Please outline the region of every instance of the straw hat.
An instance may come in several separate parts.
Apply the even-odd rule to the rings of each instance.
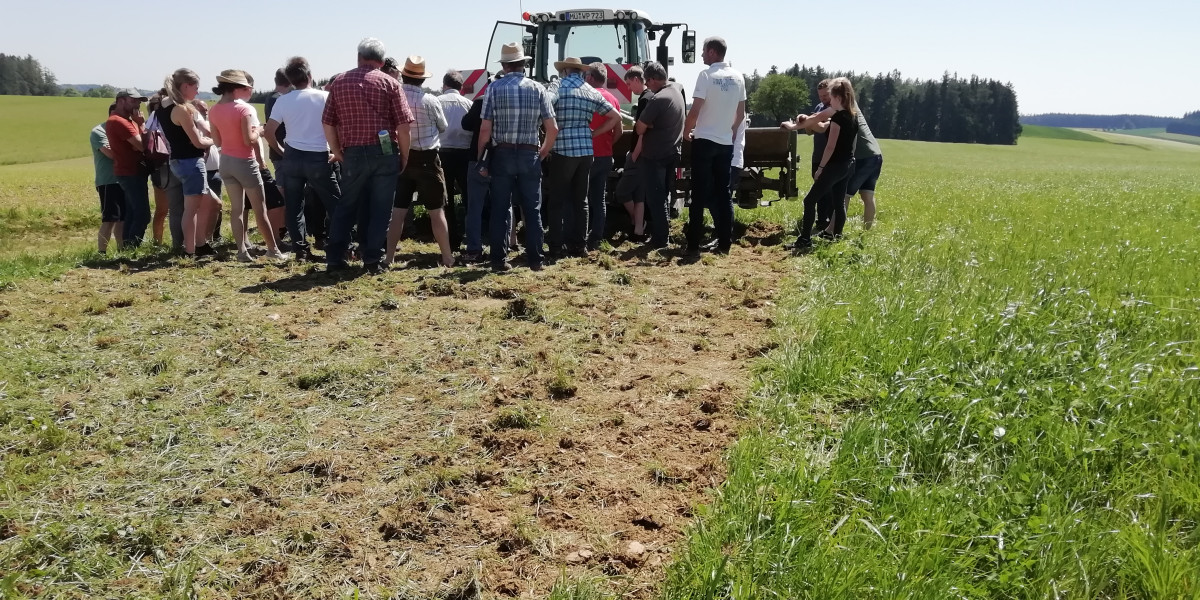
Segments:
[[[502,64],[506,63],[521,62],[526,61],[531,59],[531,57],[524,55],[523,49],[519,43],[509,43],[503,45],[499,60]]]
[[[401,72],[402,76],[417,79],[427,79],[431,76],[426,74],[425,60],[422,56],[416,55],[412,55],[406,58],[405,66]]]
[[[576,57],[569,57],[562,61],[557,61],[553,64],[556,71],[563,71],[567,69],[573,69],[582,71],[586,71],[589,66],[582,63],[581,59]]]
[[[252,87],[248,79],[245,71],[236,69],[228,69],[221,72],[217,77],[218,84],[223,83],[227,83],[247,87]]]

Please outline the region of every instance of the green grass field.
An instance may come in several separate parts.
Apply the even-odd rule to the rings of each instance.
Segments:
[[[1200,598],[1200,324],[1200,182],[1195,175],[1200,148],[1029,125],[1018,146],[1003,147],[885,141],[877,227],[864,233],[852,218],[846,239],[806,257],[773,263],[708,260],[703,264],[737,300],[708,316],[721,321],[763,301],[750,293],[766,278],[785,277],[751,388],[738,409],[740,436],[725,457],[726,476],[671,552],[661,589],[630,588],[650,575],[618,561],[573,562],[545,521],[513,521],[541,568],[565,574],[551,598],[663,597],[673,599],[878,598]],[[377,537],[370,511],[334,516],[352,497],[346,483],[280,482],[284,468],[307,451],[373,454],[380,444],[400,444],[395,465],[355,477],[391,481],[373,511],[409,506],[409,492],[430,500],[418,513],[435,527],[462,498],[485,493],[478,469],[457,462],[473,417],[493,409],[487,379],[468,374],[517,354],[520,376],[533,379],[602,351],[608,334],[662,344],[666,323],[610,334],[625,318],[660,310],[649,277],[670,278],[673,267],[647,261],[548,271],[553,280],[464,275],[448,292],[474,301],[401,323],[379,320],[379,305],[418,313],[436,288],[420,271],[311,287],[272,287],[305,283],[302,268],[169,264],[147,276],[89,253],[93,207],[88,159],[0,167],[0,326],[14,354],[0,366],[0,597],[101,597],[107,583],[140,597],[242,597],[267,594],[395,598],[410,588],[370,583],[387,568],[417,580],[411,540],[390,543],[389,567],[372,568],[344,532]],[[521,325],[521,338],[499,336],[489,299],[471,295],[499,287],[510,293],[579,295],[546,300],[544,322]],[[563,452],[542,424],[555,452],[500,484],[525,507],[560,509],[562,477],[544,489],[530,482]],[[498,560],[494,541],[455,539],[455,545],[479,544],[484,597],[500,597],[496,574],[521,553]],[[737,214],[740,222],[769,221],[793,230],[801,202],[791,200]],[[654,448],[631,459],[648,463],[658,489],[680,492],[682,465],[659,464]],[[510,419],[568,421],[567,407],[522,401]],[[378,404],[418,382],[442,405]],[[629,525],[604,524],[596,549],[626,543]],[[329,582],[318,570],[348,565],[367,575]],[[591,427],[625,430],[633,412]],[[428,469],[411,447],[438,447]],[[691,383],[658,397],[662,403],[698,387]],[[700,335],[689,348],[706,349],[720,337]],[[606,305],[603,314],[580,316],[590,302]],[[480,322],[459,332],[461,312]],[[103,268],[64,273],[83,261]],[[411,413],[426,430],[405,430]],[[694,323],[687,311],[669,322]]]
[[[763,384],[748,405],[763,421],[732,450],[730,478],[692,532],[689,545],[669,574],[668,598],[1041,598],[1194,598],[1200,595],[1200,372],[1197,368],[1200,243],[1200,183],[1194,175],[1199,153],[1042,138],[1023,138],[1015,149],[887,142],[885,176],[880,182],[884,226],[803,260],[776,329],[781,347],[760,367]]]
[[[1113,131],[1113,133],[1164,140],[1172,141],[1196,145],[1200,145],[1200,136],[1196,136],[1174,133],[1167,133],[1165,128],[1147,128],[1145,129],[1134,129]]]

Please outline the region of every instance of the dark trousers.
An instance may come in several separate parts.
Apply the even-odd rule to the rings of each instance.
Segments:
[[[642,182],[645,192],[645,217],[650,221],[651,231],[650,245],[656,247],[665,247],[669,242],[669,224],[670,218],[668,206],[671,192],[668,186],[670,172],[674,171],[678,163],[678,157],[674,156],[664,159],[651,159],[643,157],[638,158],[636,170],[642,178]]]
[[[843,199],[853,163],[853,159],[826,165],[820,176],[816,178],[811,189],[805,197],[800,236],[796,243],[798,247],[811,245],[812,232],[819,206],[831,215],[835,228],[835,233],[840,234],[844,227],[846,216]],[[831,203],[830,198],[836,199]]]
[[[304,189],[304,216],[307,230],[316,241],[318,246],[323,247],[328,235],[328,210],[325,203],[317,192],[312,186],[306,185]],[[336,200],[340,201],[340,192]],[[336,182],[338,178],[334,170]]]
[[[128,176],[118,175],[117,179],[125,197],[125,210],[123,214],[122,247],[136,247],[142,244],[146,229],[151,221],[151,212],[149,203],[148,180],[148,175],[139,174]]]
[[[612,169],[613,157],[594,157],[590,172],[587,199],[588,217],[587,249],[596,250],[605,236],[606,230],[606,186],[609,174]]]
[[[464,225],[466,249],[466,253],[477,254],[482,253],[482,228],[484,221],[484,216],[490,194],[491,179],[480,174],[478,170],[478,163],[473,160],[468,163],[468,190],[466,194],[466,215]]]
[[[588,218],[587,194],[591,167],[593,160],[593,156],[574,157],[552,154],[548,163],[550,176],[549,197],[546,204],[549,222],[549,254],[554,255],[560,254],[565,246],[574,251],[582,250],[586,245]]]
[[[702,240],[704,232],[704,209],[708,209],[712,215],[719,249],[727,251],[731,247],[732,238],[733,208],[729,190],[729,183],[733,146],[720,144],[704,139],[694,139],[691,146],[692,158],[693,201],[689,209],[689,219],[686,234],[688,248],[693,249],[698,248]]]
[[[463,242],[465,218],[468,211],[469,201],[468,163],[473,161],[474,153],[467,149],[441,149],[439,153],[444,174],[446,192],[445,215],[448,224],[451,249],[458,249]],[[456,202],[455,198],[456,194],[460,197]]]
[[[286,226],[294,248],[298,251],[309,252],[306,202],[306,189],[312,189],[314,194],[320,198],[323,205],[336,205],[340,202],[341,191],[328,158],[328,152],[303,151],[288,147],[286,151],[286,160],[278,162],[278,172],[284,188]]]
[[[333,207],[329,238],[327,245],[327,261],[330,266],[344,263],[354,222],[358,221],[360,228],[359,236],[362,241],[362,254],[365,265],[379,264],[383,258],[400,165],[399,157],[394,154],[385,155],[378,144],[345,147],[342,168],[341,201]]]
[[[493,266],[498,266],[506,260],[509,248],[509,235],[512,219],[511,207],[515,200],[519,203],[525,224],[526,254],[529,265],[541,265],[543,258],[542,253],[543,233],[541,221],[541,182],[542,178],[541,161],[535,149],[497,147],[492,151],[491,166],[490,228],[491,250],[490,259]]]

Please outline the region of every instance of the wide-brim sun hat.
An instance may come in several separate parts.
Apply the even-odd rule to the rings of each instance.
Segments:
[[[237,69],[228,69],[223,71],[216,77],[218,84],[225,83],[247,87],[252,87],[248,79],[245,71]]]
[[[531,60],[532,57],[525,55],[521,46],[519,43],[508,43],[503,45],[501,53],[498,62],[502,64],[508,63],[521,62]]]
[[[587,70],[589,67],[583,63],[580,58],[574,57],[568,57],[562,61],[557,61],[553,64],[556,71],[562,71],[568,69]]]
[[[407,57],[405,65],[401,73],[402,76],[422,80],[427,79],[431,76],[426,74],[425,61],[423,57],[418,55],[412,55]]]

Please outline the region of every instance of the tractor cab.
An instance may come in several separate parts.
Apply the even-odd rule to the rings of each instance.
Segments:
[[[608,67],[607,89],[627,108],[634,99],[624,80],[625,71],[631,66],[655,59],[669,69],[674,62],[666,43],[675,29],[683,28],[682,63],[694,63],[696,54],[695,33],[681,23],[656,23],[640,10],[573,9],[556,12],[523,13],[523,22],[496,22],[489,47],[484,72],[476,75],[476,79],[497,72],[499,57],[504,44],[520,41],[526,55],[531,56],[527,75],[546,84],[559,77],[552,64],[568,57],[578,57],[586,64],[601,62]],[[469,95],[479,94],[486,85],[479,85],[463,92]]]

